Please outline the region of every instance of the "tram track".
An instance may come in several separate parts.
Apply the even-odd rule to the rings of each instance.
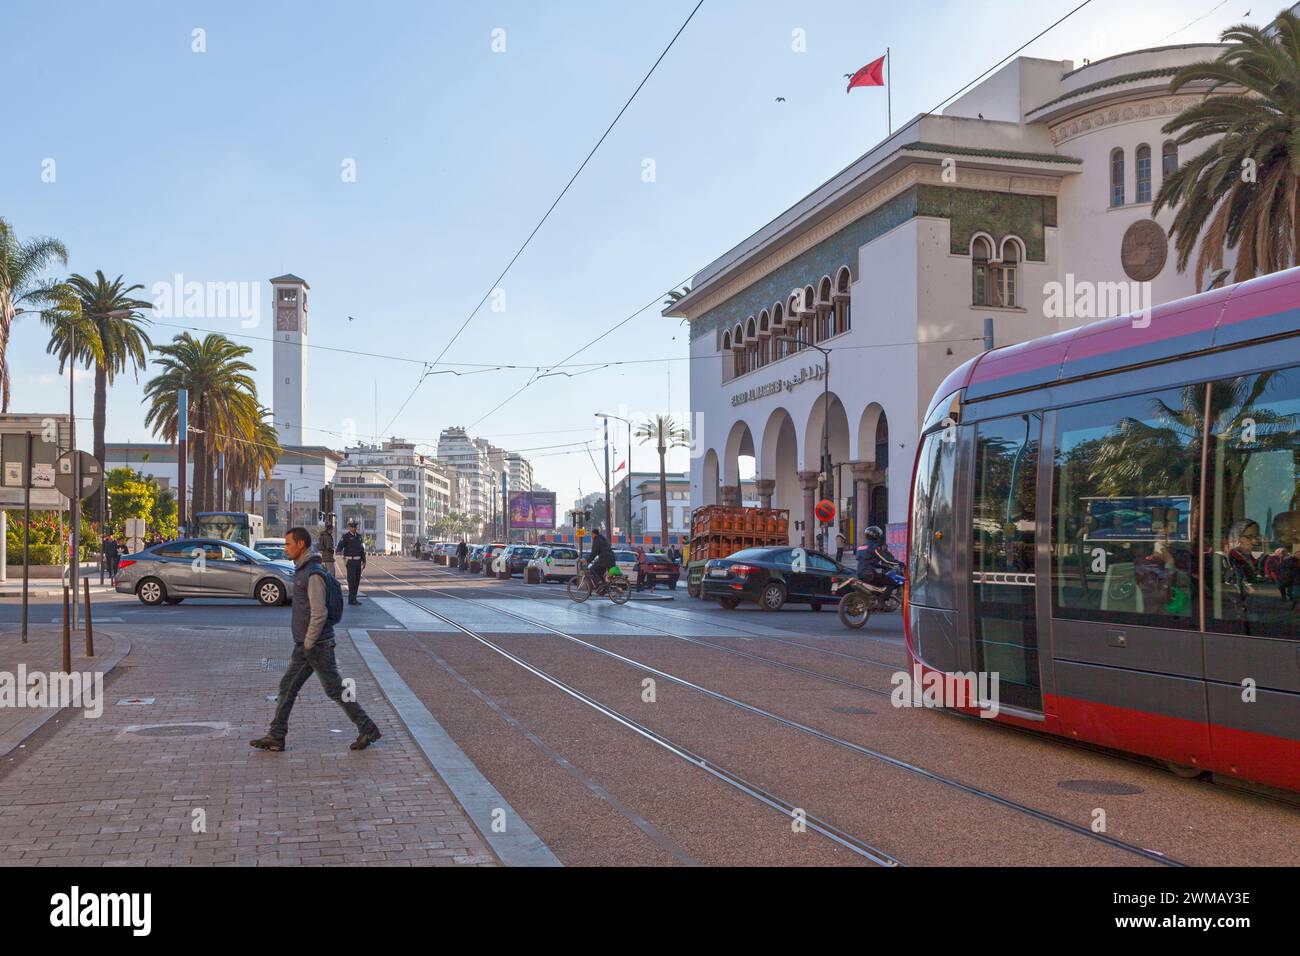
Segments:
[[[673,633],[644,622],[642,627],[673,638],[749,659],[756,662],[880,697],[891,698],[893,693],[830,674],[755,653]],[[1158,760],[1114,750],[1099,745],[1003,723],[989,722],[992,730],[1011,732],[1034,740],[1047,742],[1073,750],[1168,774],[1168,768]],[[885,669],[895,673],[905,669],[897,664],[758,632],[737,624],[710,621],[711,625],[733,632],[747,639],[783,645]],[[1294,809],[1300,809],[1300,800],[1285,793],[1212,774],[1205,782],[1226,791]],[[958,711],[940,708],[935,710],[940,716],[957,720],[977,719]],[[433,569],[433,577],[459,578],[449,572]],[[887,639],[866,635],[859,635],[867,640],[882,641]],[[592,619],[601,620],[601,615],[591,614]],[[678,620],[685,616],[673,615]]]
[[[404,594],[385,588],[388,592],[451,626],[483,646],[570,697],[685,762],[779,813],[789,820],[800,819],[806,828],[876,865],[890,868],[906,865],[898,857],[805,811],[800,807],[721,765],[695,752],[529,662],[456,620]],[[491,609],[489,605],[464,598],[456,599]],[[385,573],[406,584],[411,584],[385,569]],[[557,629],[535,622],[530,622],[558,633]]]
[[[858,755],[988,802],[1056,828],[1164,866],[1181,867],[1186,865],[1158,851],[1136,845],[1020,802],[770,711],[582,639],[544,621],[479,600],[448,594],[452,598],[516,620],[555,635],[587,650],[664,679],[726,705]],[[657,733],[595,700],[549,675],[449,617],[400,592],[385,587],[389,592],[465,633],[560,689],[606,714],[656,743]],[[753,658],[758,662],[889,697],[889,693],[762,656],[736,651],[740,656]],[[734,649],[674,634],[661,628],[637,623],[649,630],[688,643],[729,652]],[[407,587],[413,583],[384,568],[384,573]],[[705,759],[692,753],[686,759],[708,769]],[[738,777],[742,789],[751,784]],[[778,799],[771,806],[781,807],[783,803]]]

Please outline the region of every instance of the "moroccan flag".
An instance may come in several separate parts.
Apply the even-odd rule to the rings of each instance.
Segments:
[[[884,66],[886,57],[882,56],[863,67],[853,74],[849,81],[846,93],[855,87],[861,87],[884,86]]]

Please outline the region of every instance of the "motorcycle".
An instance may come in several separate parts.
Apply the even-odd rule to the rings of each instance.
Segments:
[[[866,624],[872,612],[890,612],[898,610],[901,605],[901,590],[905,580],[900,565],[884,571],[884,577],[890,581],[889,585],[869,584],[854,576],[832,584],[832,591],[850,589],[840,600],[838,610],[841,623],[851,629],[860,629]]]

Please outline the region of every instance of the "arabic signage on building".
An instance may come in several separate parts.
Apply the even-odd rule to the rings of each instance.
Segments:
[[[797,386],[809,381],[819,381],[824,378],[825,370],[821,365],[802,367],[792,377],[778,379],[736,394],[731,397],[731,403],[733,407],[771,395],[793,390]]]

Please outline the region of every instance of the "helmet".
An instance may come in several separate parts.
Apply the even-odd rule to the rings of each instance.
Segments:
[[[868,542],[877,543],[884,539],[884,533],[879,526],[872,525],[867,528],[864,533],[864,537]]]

